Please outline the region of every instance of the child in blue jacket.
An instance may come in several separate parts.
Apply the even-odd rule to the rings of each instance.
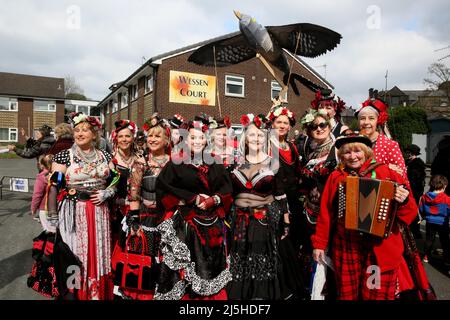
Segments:
[[[443,175],[433,175],[431,178],[429,183],[430,189],[421,197],[419,205],[419,210],[422,217],[425,216],[426,222],[426,230],[425,253],[423,260],[424,262],[428,262],[428,258],[431,254],[432,249],[436,238],[436,234],[439,234],[439,237],[443,251],[444,261],[445,265],[449,263],[449,230],[450,202],[450,197],[445,194],[445,190],[448,184],[448,180]]]

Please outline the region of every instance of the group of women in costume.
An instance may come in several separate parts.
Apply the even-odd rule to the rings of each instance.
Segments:
[[[311,108],[300,121],[305,133],[304,138],[293,141],[288,139],[289,130],[296,124],[295,115],[283,104],[274,105],[267,116],[248,114],[242,116],[240,121],[244,129],[239,140],[229,138],[230,118],[216,119],[203,114],[188,122],[179,115],[167,120],[154,115],[143,126],[146,142],[145,150],[136,143],[138,128],[131,120],[117,120],[112,135],[113,155],[95,148],[101,126],[95,118],[79,114],[73,116],[74,146],[54,156],[48,194],[48,222],[57,228],[63,240],[80,262],[79,286],[69,290],[77,299],[111,299],[115,298],[150,300],[183,299],[308,299],[312,281],[312,271],[315,263],[324,263],[326,255],[330,256],[334,266],[333,281],[329,281],[330,296],[339,299],[394,299],[404,278],[401,273],[403,247],[401,235],[395,225],[387,239],[382,239],[345,229],[335,205],[339,183],[350,173],[398,182],[394,198],[398,204],[397,219],[409,224],[417,214],[417,208],[409,192],[403,159],[397,143],[389,139],[379,130],[387,120],[386,106],[380,99],[368,99],[358,113],[361,134],[351,132],[340,122],[339,115],[345,104],[327,92],[317,92]],[[145,255],[145,265],[133,271],[140,285],[130,285],[124,278],[124,260],[120,271],[117,262],[124,253]],[[367,266],[375,264],[381,267],[381,286],[370,289],[364,286]]]

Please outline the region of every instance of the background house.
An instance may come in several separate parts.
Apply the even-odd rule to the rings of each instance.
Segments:
[[[58,78],[19,74],[0,72],[0,143],[18,142],[23,143],[25,142],[24,138],[19,133],[20,128],[24,128],[28,136],[33,135],[33,129],[46,124],[52,127],[64,120],[64,78]]]
[[[448,81],[441,84],[437,90],[402,90],[396,86],[385,92],[380,92],[380,97],[386,101],[391,107],[414,106],[424,109],[427,115],[431,130],[428,135],[413,135],[413,143],[421,147],[422,153],[421,158],[426,162],[431,163],[436,155],[438,150],[437,146],[445,137],[450,135],[450,105],[449,101],[450,83]]]

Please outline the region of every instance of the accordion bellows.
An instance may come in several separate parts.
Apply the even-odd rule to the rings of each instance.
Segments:
[[[339,185],[339,208],[338,212],[339,218],[345,216],[345,229],[354,230],[385,238],[389,236],[395,216],[396,209],[394,203],[395,183],[391,181],[357,177],[358,176],[348,176],[343,184]]]

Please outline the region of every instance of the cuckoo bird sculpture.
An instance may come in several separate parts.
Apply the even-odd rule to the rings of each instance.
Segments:
[[[255,57],[259,58],[279,83],[285,91],[289,82],[295,94],[300,94],[294,80],[298,81],[314,90],[319,89],[318,85],[298,74],[292,73],[286,56],[283,52],[283,48],[295,55],[313,58],[332,50],[340,43],[341,35],[331,30],[321,26],[307,23],[302,23],[279,26],[269,26],[265,27],[258,23],[251,16],[234,11],[235,15],[239,20],[239,32],[232,33],[218,40],[200,47],[191,54],[188,61],[201,65],[221,67],[239,63]],[[271,66],[277,67],[284,75],[282,80],[277,77]]]

